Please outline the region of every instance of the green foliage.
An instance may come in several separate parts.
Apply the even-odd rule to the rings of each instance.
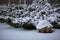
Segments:
[[[9,18],[5,21],[10,25],[12,24],[12,20]]]
[[[53,26],[54,29],[58,23],[55,21],[51,23]]]
[[[28,30],[35,29],[37,28],[33,25],[28,23],[24,23],[22,26],[23,28]]]
[[[3,14],[1,13],[0,13],[1,16]]]
[[[15,28],[20,28],[22,26],[18,23],[12,23],[12,21],[9,17],[6,22],[10,25]]]
[[[58,22],[55,21],[51,23],[53,26],[53,28],[60,29],[60,24],[57,23],[60,22],[60,20],[57,20]],[[59,18],[58,16],[56,17],[60,19],[60,17]]]
[[[54,28],[59,29],[60,29],[60,24],[56,24],[54,27]]]
[[[22,26],[20,24],[16,23],[12,23],[12,21],[9,17],[6,21],[7,23],[8,24],[15,28],[20,28]]]
[[[6,21],[5,19],[1,18],[0,17],[0,22],[3,23]]]
[[[30,13],[31,11],[35,11],[35,9],[29,8]]]
[[[17,23],[13,23],[12,26],[12,27],[17,28],[21,28],[21,25]]]

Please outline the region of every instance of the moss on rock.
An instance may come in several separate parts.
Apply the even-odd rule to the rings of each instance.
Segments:
[[[52,31],[52,27],[45,27],[43,28],[38,30],[39,32],[44,33],[51,33]]]

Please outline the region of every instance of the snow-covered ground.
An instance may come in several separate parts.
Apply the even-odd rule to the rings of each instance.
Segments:
[[[12,27],[5,23],[0,23],[0,40],[60,40],[60,29],[54,29],[54,32],[52,33],[40,33],[36,30],[25,30],[21,28],[15,29],[17,28],[12,28]]]
[[[39,29],[45,27],[46,26],[50,26],[48,27],[52,26],[50,25],[51,26],[47,25],[53,22],[55,22],[60,25],[60,8],[56,8],[51,6],[48,2],[47,0],[34,0],[31,5],[24,5],[26,4],[22,5],[18,4],[20,5],[10,5],[8,6],[4,5],[0,5],[0,19],[3,20],[7,21],[5,20],[9,21],[7,20],[8,18],[11,19],[12,23],[14,23],[23,24],[24,22],[31,23],[35,26],[37,26]],[[54,32],[52,33],[40,33],[36,30],[25,30],[21,28],[17,28],[17,29],[12,27],[5,23],[0,23],[0,40],[60,40],[60,35],[59,35],[60,33],[60,29],[54,29]],[[46,20],[49,22],[43,21],[41,20]]]

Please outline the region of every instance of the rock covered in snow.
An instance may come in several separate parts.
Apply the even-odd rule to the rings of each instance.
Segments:
[[[38,29],[40,29],[46,27],[54,27],[46,20],[41,20],[36,27]]]

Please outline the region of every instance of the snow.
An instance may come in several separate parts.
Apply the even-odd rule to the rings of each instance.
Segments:
[[[2,23],[2,25],[0,22],[0,40],[60,40],[60,34],[59,36],[60,32],[60,29],[53,29],[56,30],[52,33],[40,33],[36,30],[25,30],[21,28],[16,28],[18,29],[13,28],[7,24],[6,23]]]
[[[12,21],[12,23],[19,23],[18,20],[18,18],[14,18]]]
[[[7,18],[10,18],[12,20],[13,23],[19,23],[20,24],[20,23],[24,23],[24,22],[32,23],[34,26],[36,26],[37,29],[39,29],[48,26],[49,28],[50,26],[53,27],[50,23],[55,21],[58,22],[58,24],[60,24],[60,22],[59,21],[60,21],[60,19],[58,17],[60,17],[60,13],[59,12],[56,12],[57,10],[60,9],[60,8],[54,8],[54,7],[52,7],[48,2],[47,0],[34,0],[31,5],[22,4],[22,5],[16,5],[14,4],[14,5],[9,5],[9,6],[6,6],[6,5],[0,5],[0,13],[2,13],[2,16],[0,16],[0,18],[7,19]],[[59,39],[60,35],[59,35],[60,34],[60,29],[54,29],[55,31],[52,33],[47,34],[47,33],[38,33],[38,31],[37,30],[25,30],[21,28],[14,29],[14,28],[5,23],[3,24],[3,23],[0,23],[0,40],[60,40],[60,38]],[[29,11],[29,8],[36,9],[32,11]],[[44,14],[40,12],[45,12]],[[44,20],[41,19],[44,17]],[[22,7],[22,9],[20,9]],[[11,16],[9,16],[10,14]],[[49,13],[51,13],[49,14]],[[4,15],[4,14],[6,14]],[[46,15],[48,15],[46,16]],[[49,20],[47,21],[47,20]],[[59,20],[57,21],[57,20]],[[50,21],[48,22],[48,21]],[[17,7],[17,8],[16,8]],[[5,16],[6,15],[6,16]]]
[[[40,22],[39,20],[38,26],[37,24],[36,28],[39,29],[43,28],[47,26],[48,27],[54,27],[46,20],[41,20]]]
[[[52,22],[56,21],[57,23],[57,17],[52,17],[52,16],[47,19],[50,20],[50,22]]]

